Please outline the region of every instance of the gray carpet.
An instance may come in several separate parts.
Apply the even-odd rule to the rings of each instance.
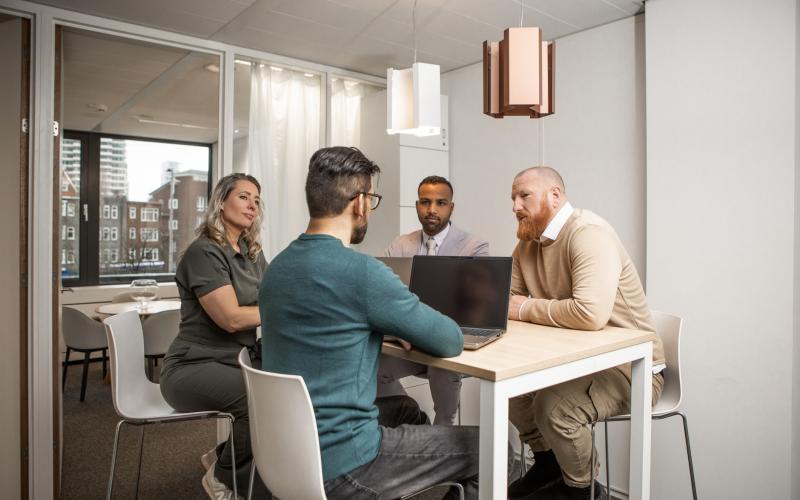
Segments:
[[[63,398],[63,430],[62,499],[104,499],[108,481],[115,426],[119,420],[113,408],[110,385],[102,383],[100,363],[91,363],[87,385],[85,401],[79,402],[81,373],[81,366],[70,366]],[[146,426],[139,495],[139,499],[207,499],[201,484],[201,479],[204,472],[199,457],[213,446],[215,439],[215,425],[213,421],[194,421]],[[125,425],[121,430],[114,487],[114,498],[133,499],[140,427]]]

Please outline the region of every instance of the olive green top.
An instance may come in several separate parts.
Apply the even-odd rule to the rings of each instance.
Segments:
[[[247,257],[248,246],[242,238],[238,243],[240,251],[236,251],[229,245],[220,245],[206,236],[199,236],[188,248],[178,264],[175,279],[181,301],[181,319],[178,335],[166,355],[165,366],[170,364],[216,361],[237,366],[236,357],[243,346],[254,346],[256,339],[256,327],[231,334],[215,324],[200,304],[199,298],[225,285],[233,285],[239,306],[257,306],[260,282],[267,266],[263,253],[259,253],[254,262]]]

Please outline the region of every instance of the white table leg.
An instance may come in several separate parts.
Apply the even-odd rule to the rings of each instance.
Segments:
[[[645,356],[632,362],[630,442],[630,500],[649,500],[650,490],[651,446],[651,427],[652,419],[651,415],[652,387],[652,342],[647,342]]]
[[[503,382],[497,383],[485,380],[480,380],[480,413],[479,442],[480,448],[479,471],[479,500],[506,499],[507,481],[508,439],[508,399],[502,395],[497,386]]]

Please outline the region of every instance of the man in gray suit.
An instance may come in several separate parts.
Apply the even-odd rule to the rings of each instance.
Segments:
[[[387,257],[411,257],[415,255],[469,256],[489,256],[489,246],[487,242],[465,232],[452,224],[450,220],[454,206],[452,185],[447,179],[437,176],[429,176],[422,180],[418,188],[417,213],[422,229],[397,237],[384,252]],[[406,393],[398,380],[409,375],[428,376],[435,414],[434,424],[454,424],[460,400],[461,376],[457,373],[387,356],[381,356],[378,376],[378,397]],[[404,347],[410,350],[410,346],[404,343]]]

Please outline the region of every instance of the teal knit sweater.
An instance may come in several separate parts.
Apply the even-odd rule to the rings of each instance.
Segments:
[[[344,247],[341,241],[331,236],[302,234],[272,261],[262,282],[259,299],[263,342],[263,368],[267,371],[303,376],[315,410],[321,451],[324,481],[333,479],[373,460],[380,447],[381,435],[377,421],[378,411],[375,405],[377,368],[383,334],[393,335],[411,342],[415,347],[437,356],[450,357],[461,354],[464,338],[455,322],[420,302],[388,267],[376,259]]]

